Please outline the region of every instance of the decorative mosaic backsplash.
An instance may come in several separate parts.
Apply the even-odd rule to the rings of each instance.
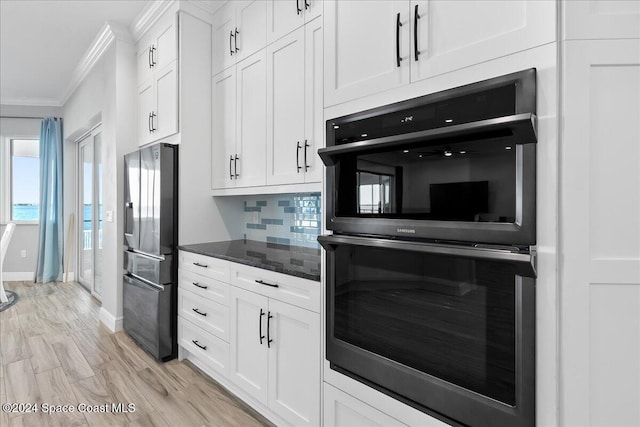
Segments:
[[[321,200],[320,193],[297,193],[293,194],[266,195],[260,196],[247,196],[244,202],[245,228],[244,232],[246,239],[278,244],[318,248],[317,236],[321,233]]]

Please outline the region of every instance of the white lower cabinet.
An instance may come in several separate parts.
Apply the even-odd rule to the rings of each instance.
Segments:
[[[182,251],[179,257],[180,262],[178,307],[179,319],[178,323],[180,354],[203,368],[258,411],[278,424],[301,426],[319,426],[321,409],[321,364],[319,296],[321,283]]]
[[[378,426],[383,427],[406,426],[406,425],[373,407],[368,405],[348,394],[324,382],[324,425],[334,427],[373,427]]]
[[[320,399],[320,320],[318,314],[236,287],[232,287],[231,294],[232,331],[230,340],[231,350],[231,378],[238,386],[264,404],[280,417],[294,425],[303,425],[314,426],[319,425]]]

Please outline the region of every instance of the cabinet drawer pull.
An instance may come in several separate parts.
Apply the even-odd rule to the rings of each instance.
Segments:
[[[234,160],[234,176],[236,180],[238,179],[239,175],[237,171],[237,162],[239,159],[239,158],[236,153]]]
[[[199,263],[200,262],[193,262],[193,265],[204,268],[208,268],[208,265]]]
[[[265,316],[266,313],[261,309],[260,308],[259,319],[259,338],[260,344],[262,344],[265,337],[262,333],[262,317]]]
[[[418,12],[419,5],[417,4],[415,5],[414,16],[414,49],[415,61],[419,61],[419,54],[420,54],[418,46],[418,20],[421,18]]]
[[[157,129],[155,125],[155,119],[157,116],[153,110],[151,113],[151,132],[155,132]]]
[[[152,118],[151,113],[149,113],[148,118],[148,131],[151,132],[152,132],[152,122],[151,124]]]
[[[205,317],[207,316],[207,313],[200,312],[197,308],[192,308],[193,311],[198,314]]]
[[[256,279],[255,281],[256,283],[272,287],[277,288],[280,286],[277,284],[273,284],[259,280]]]
[[[229,167],[230,175],[230,179],[233,179],[232,165],[233,161],[233,156],[230,156]]]
[[[304,162],[305,172],[308,171],[309,167],[307,160],[307,151],[310,146],[308,143],[308,142],[305,138],[304,153]]]
[[[193,285],[199,288],[204,289],[208,289],[208,286],[205,286],[201,285],[197,282],[192,282]]]
[[[149,47],[148,52],[148,62],[149,68],[151,68],[153,67],[152,60],[152,49],[153,48]]]
[[[235,27],[235,31],[234,42],[235,53],[239,52],[240,49],[237,46],[238,36],[239,32],[237,28],[238,27]]]
[[[151,50],[151,66],[154,67],[157,65],[156,57],[155,53],[157,49],[156,48],[154,45],[152,45]]]
[[[304,0],[305,9],[309,9],[310,8],[310,4],[308,0]]]
[[[270,319],[273,318],[269,310],[267,318],[267,342],[268,348],[270,348],[270,344],[274,341],[270,338]]]
[[[297,140],[296,155],[297,173],[299,173],[302,168],[299,164],[299,152],[302,147],[300,146],[300,142],[298,141]]]
[[[299,0],[296,0],[296,7],[297,13],[299,16],[302,12],[302,9],[300,7]]]
[[[229,38],[229,47],[230,55],[233,56],[234,52],[232,45],[232,40],[234,37],[233,31],[230,31]]]
[[[199,344],[197,340],[192,340],[193,344],[194,344],[198,347],[204,350],[208,349],[207,348],[207,346],[203,346]]]
[[[400,62],[401,64],[402,59],[400,55],[400,26],[401,28],[402,24],[400,21],[400,13],[397,13],[396,26],[396,55],[397,67],[400,67]]]

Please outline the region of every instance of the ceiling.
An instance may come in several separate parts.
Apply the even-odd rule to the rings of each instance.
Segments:
[[[4,105],[46,105],[61,106],[72,83],[73,72],[107,20],[129,26],[149,1],[142,0],[0,0],[0,103]]]

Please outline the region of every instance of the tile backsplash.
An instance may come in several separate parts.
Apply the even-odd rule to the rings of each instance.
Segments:
[[[319,248],[316,238],[321,233],[321,198],[320,193],[296,193],[287,194],[252,196],[246,196],[244,202],[244,234],[246,239],[278,244]]]

